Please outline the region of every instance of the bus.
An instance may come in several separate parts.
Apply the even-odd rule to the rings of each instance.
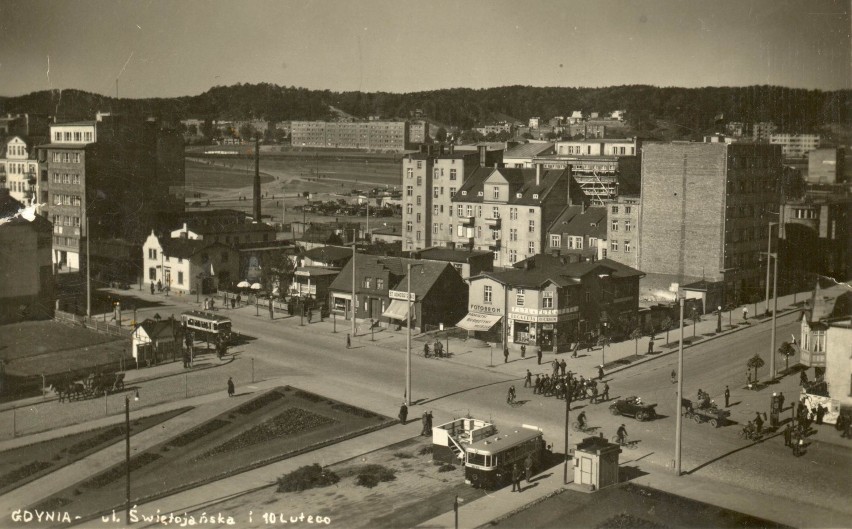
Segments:
[[[186,332],[191,333],[194,339],[216,344],[228,344],[231,338],[231,320],[226,317],[202,311],[187,311],[181,314],[181,319]]]
[[[545,449],[543,434],[539,429],[525,426],[505,432],[501,432],[466,446],[465,451],[465,482],[478,488],[495,489],[511,482],[513,464],[517,464],[520,470],[524,471],[526,458],[531,456],[533,473],[537,472],[541,467]]]

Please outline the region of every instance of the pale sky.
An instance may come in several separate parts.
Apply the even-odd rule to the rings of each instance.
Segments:
[[[458,87],[481,88],[519,84],[537,86],[602,86],[632,84],[693,87],[767,84],[816,89],[850,88],[850,1],[816,0],[293,0],[262,0],[0,0],[0,95],[16,95],[49,88],[73,88],[113,95],[118,76],[120,97],[165,97],[199,94],[216,85],[263,82],[314,89],[407,92]]]

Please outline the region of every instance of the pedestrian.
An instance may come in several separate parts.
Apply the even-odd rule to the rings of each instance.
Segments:
[[[538,348],[537,349],[537,361],[538,365],[541,365],[542,357],[542,351],[540,347]]]
[[[539,394],[540,393],[541,385],[541,378],[540,374],[537,374],[533,389],[533,393],[535,394]]]
[[[676,370],[673,369],[671,372],[670,376],[672,384],[677,382],[677,374]]]
[[[560,368],[561,374],[564,378],[566,371],[567,365],[565,360],[563,358],[560,364]]]
[[[798,438],[795,443],[794,451],[794,455],[798,457],[799,456],[801,455],[804,448],[804,440],[803,436],[798,436]]]
[[[762,427],[764,422],[761,416],[760,412],[756,412],[756,417],[754,421],[755,427],[756,427],[756,431],[758,435],[761,435],[762,431]]]
[[[235,392],[235,386],[232,377],[229,377],[227,384],[228,395],[229,397],[233,397]]]
[[[746,307],[744,307],[742,312],[743,316],[743,320],[746,321],[748,320],[748,308]]]
[[[513,487],[512,492],[522,492],[521,483],[522,475],[517,463],[514,463],[512,470],[512,483]]]
[[[652,354],[653,352],[654,345],[653,338],[651,338],[650,340],[649,338],[648,349],[648,354]]]
[[[504,347],[503,353],[504,357],[504,363],[508,363],[509,352],[508,347]]]
[[[424,411],[423,415],[422,416],[422,425],[421,436],[426,436],[428,435],[426,426],[428,417],[427,412]]]
[[[157,290],[158,292],[162,291],[162,284],[161,280],[158,280],[157,283]]]
[[[209,306],[210,310],[215,310],[215,298],[211,296]]]
[[[604,401],[608,401],[609,399],[609,388],[608,383],[604,383],[604,385],[602,395],[602,400]]]
[[[823,418],[826,412],[827,412],[827,408],[824,407],[820,404],[818,404],[816,412],[816,424],[821,425],[823,424]]]
[[[153,281],[150,284],[150,291],[152,295],[153,295],[155,291],[155,287]]]
[[[792,443],[792,426],[788,423],[785,428],[784,433],[785,448],[786,447],[791,447]]]
[[[600,366],[598,366],[598,376],[599,380],[603,380],[604,376],[604,370],[602,365]]]
[[[349,334],[347,332],[346,337],[346,347],[347,349],[351,348],[351,338]]]
[[[530,483],[532,475],[532,470],[533,462],[530,454],[525,458],[524,464],[525,472],[525,476],[527,483]]]
[[[529,369],[527,369],[524,383],[524,387],[531,387],[532,385],[532,375]]]
[[[552,371],[552,376],[554,377],[558,376],[559,372],[560,365],[558,361],[554,359],[551,363]]]
[[[728,386],[726,385],[725,392],[724,391],[725,404],[725,408],[729,407],[730,391]]]
[[[526,345],[522,344],[520,349],[522,358],[525,358],[526,349]]]
[[[406,424],[408,409],[407,405],[403,402],[400,408],[398,416],[401,424],[404,425]]]
[[[239,306],[240,306],[241,300],[241,295],[238,293],[236,297],[236,305]]]

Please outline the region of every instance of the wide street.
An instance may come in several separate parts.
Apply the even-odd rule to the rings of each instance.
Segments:
[[[697,389],[704,389],[722,406],[724,385],[731,386],[731,419],[739,423],[720,428],[683,420],[683,471],[718,481],[720,488],[732,486],[783,499],[791,497],[819,508],[851,513],[846,500],[852,491],[847,478],[852,459],[848,448],[831,428],[824,425],[817,439],[802,457],[794,458],[779,435],[755,444],[738,438],[742,423],[754,417],[755,411],[768,412],[771,391],[783,391],[787,398],[783,418],[791,417],[789,406],[797,396],[798,376],[787,376],[777,384],[758,391],[745,390],[746,359],[759,352],[767,364],[757,372],[761,379],[768,377],[769,324],[763,323],[686,348],[684,397],[694,400]],[[254,339],[235,351],[255,358],[257,373],[282,374],[281,382],[320,392],[324,386],[346,393],[350,402],[395,416],[404,395],[405,349],[399,333],[381,332],[373,340],[361,328],[350,350],[344,346],[349,323],[337,320],[337,333],[332,333],[331,321],[300,326],[299,317],[277,317],[272,323],[263,311],[257,316],[254,306],[220,311],[232,318],[235,330]],[[412,360],[414,405],[408,415],[416,420],[426,410],[434,411],[436,423],[465,414],[496,422],[499,427],[533,424],[543,429],[548,442],[560,453],[563,449],[564,401],[542,397],[523,387],[518,377],[526,368],[543,373],[550,370],[548,365],[536,366],[534,357],[489,368],[488,348],[456,353],[482,356],[482,361],[458,357],[448,360],[427,359],[415,354]],[[613,398],[638,394],[646,402],[657,402],[660,419],[642,423],[631,418],[611,416],[607,403],[590,405],[585,401],[574,403],[571,421],[585,408],[590,426],[599,426],[606,437],[611,438],[619,424],[624,423],[631,439],[638,441],[636,449],[625,449],[620,460],[636,472],[670,473],[674,450],[676,394],[669,375],[677,363],[676,353],[607,376]],[[778,341],[799,331],[795,312],[778,318]],[[193,305],[194,299],[157,297],[159,301],[174,305],[175,314]],[[573,362],[585,367],[578,370],[587,377],[594,374],[589,358],[574,360],[563,354],[571,370]],[[510,406],[504,400],[510,383],[518,388],[518,403]],[[172,309],[162,306],[149,309],[165,316]],[[779,356],[775,364],[779,371],[785,366]],[[572,431],[572,444],[581,435]],[[414,342],[415,352],[422,342]],[[688,327],[684,336],[692,336]],[[676,330],[669,339],[676,340]]]

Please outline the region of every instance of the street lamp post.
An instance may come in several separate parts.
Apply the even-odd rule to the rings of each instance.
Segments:
[[[676,414],[675,456],[675,472],[676,476],[681,476],[681,455],[682,433],[682,415],[681,411],[683,394],[683,351],[684,329],[684,298],[681,292],[678,293],[680,310],[680,335],[678,355],[677,401],[675,406]]]
[[[770,271],[771,269],[769,260],[767,260],[766,281],[765,294],[765,315],[768,316],[769,309],[770,279]],[[771,254],[772,250],[772,227],[779,224],[776,222],[768,222],[768,229],[767,240],[768,248],[766,253],[768,259]]]
[[[423,266],[418,264],[413,265],[409,262],[407,265],[407,311],[406,315],[407,327],[407,333],[406,348],[407,352],[406,359],[406,387],[405,400],[406,406],[410,406],[412,401],[411,396],[411,309],[412,305],[411,292],[411,274],[412,266]]]
[[[568,484],[568,471],[569,449],[569,440],[570,410],[572,402],[573,389],[571,386],[571,380],[566,378],[565,399],[565,422],[564,427],[565,431],[564,436],[565,451],[563,483]]]
[[[775,380],[776,374],[775,355],[776,351],[777,311],[777,290],[778,268],[778,253],[773,254],[774,264],[773,291],[773,301],[772,322],[770,346],[770,374],[771,380]]]
[[[130,397],[129,395],[125,395],[125,423],[126,459],[125,463],[126,477],[126,513],[125,522],[129,527],[130,519],[131,500],[130,485],[130,421],[129,417]],[[139,393],[137,389],[133,401],[139,401]]]
[[[717,327],[716,332],[721,334],[722,330],[722,320],[721,322],[722,314],[722,307],[720,304],[717,308]]]

